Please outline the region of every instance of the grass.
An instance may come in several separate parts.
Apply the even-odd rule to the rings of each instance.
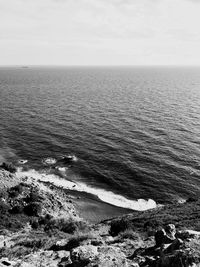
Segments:
[[[44,227],[44,230],[47,231],[53,231],[58,230],[65,233],[72,234],[77,231],[85,231],[89,230],[89,227],[87,223],[83,221],[74,220],[73,218],[61,218],[57,219],[50,219],[46,224]]]
[[[69,250],[70,250],[81,245],[82,242],[88,240],[94,239],[98,236],[93,235],[95,234],[87,233],[77,233],[71,238],[70,238],[66,246],[66,249]]]
[[[132,229],[133,231],[140,232],[148,232],[154,234],[157,229],[165,226],[170,223],[174,224],[178,230],[183,229],[191,229],[199,231],[200,229],[200,200],[194,202],[189,202],[181,204],[171,205],[167,205],[161,208],[159,208],[142,212],[135,212],[130,215],[125,215],[124,217],[110,221],[110,235],[115,236],[124,231],[128,229]]]
[[[6,214],[0,214],[0,230],[6,229],[10,231],[17,231],[24,227],[24,225],[30,220],[27,217],[22,214],[16,215],[12,215],[8,213],[4,213]]]
[[[100,237],[96,235],[91,233],[84,233],[76,232],[72,237],[68,239],[68,242],[66,239],[66,244],[62,245],[59,245],[55,244],[48,249],[51,250],[57,251],[61,250],[65,250],[70,251],[72,249],[77,247],[81,245],[82,242],[89,240],[95,240]]]

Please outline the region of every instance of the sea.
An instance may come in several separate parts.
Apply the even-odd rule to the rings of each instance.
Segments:
[[[52,183],[58,186],[79,192],[84,192],[96,196],[99,200],[112,205],[133,210],[144,210],[165,204],[183,202],[190,197],[196,198],[200,196],[200,68],[195,67],[62,67],[16,66],[16,67],[0,67],[0,161],[13,162],[18,168],[17,175],[24,175]]]

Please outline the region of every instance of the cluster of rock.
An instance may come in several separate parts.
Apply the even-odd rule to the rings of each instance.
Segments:
[[[138,262],[139,266],[150,267],[171,267],[200,266],[200,232],[193,231],[191,235],[190,231],[184,230],[186,231],[176,232],[175,225],[169,223],[166,227],[159,230],[155,233],[155,245],[151,247],[145,248],[141,248],[135,251],[133,255],[130,258]],[[195,246],[195,242],[199,248],[199,249]]]
[[[73,239],[73,243],[69,238],[61,239],[45,249],[32,250],[28,255],[24,254],[19,257],[3,257],[0,262],[0,267],[6,266],[21,267],[43,267],[47,266],[52,267],[125,267],[196,267],[200,267],[200,232],[194,232],[185,231],[179,233],[175,231],[174,225],[169,225],[164,229],[157,231],[154,238],[150,238],[143,240],[119,239],[119,237],[111,237],[108,233],[110,231],[106,231],[107,234],[101,232],[103,226],[101,225],[96,232],[92,229],[93,235],[85,234],[82,239],[81,236],[77,236]],[[15,242],[10,244],[10,254],[13,250],[16,254],[17,248],[17,244]]]

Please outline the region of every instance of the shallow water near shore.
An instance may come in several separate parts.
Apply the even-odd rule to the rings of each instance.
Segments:
[[[26,69],[18,68],[0,68],[0,161],[9,161],[18,164],[19,160],[29,160],[21,165],[24,171],[34,171],[45,174],[50,173],[73,183],[84,185],[82,189],[99,197],[102,201],[126,208],[134,208],[140,210],[140,206],[130,206],[138,204],[138,199],[142,199],[142,205],[163,204],[183,200],[191,196],[200,196],[200,135],[200,68],[144,68],[140,67],[130,68],[65,68],[31,67]],[[44,166],[43,161],[48,158],[57,159],[65,155],[75,155],[78,161],[72,164],[60,165],[56,163],[51,166]]]

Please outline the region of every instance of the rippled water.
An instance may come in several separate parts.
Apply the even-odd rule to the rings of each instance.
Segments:
[[[182,199],[200,194],[200,68],[194,68],[38,68],[0,68],[0,159],[16,162],[20,159],[25,159],[29,162],[23,165],[25,170],[34,169],[43,173],[53,173],[71,181],[89,186],[102,192],[112,192],[110,196],[114,200],[116,195],[120,195],[127,200],[146,199],[153,199],[158,203],[164,203]],[[63,155],[72,154],[78,156],[78,161],[67,168],[65,172],[53,170],[41,163],[44,158],[51,157],[57,159]]]

